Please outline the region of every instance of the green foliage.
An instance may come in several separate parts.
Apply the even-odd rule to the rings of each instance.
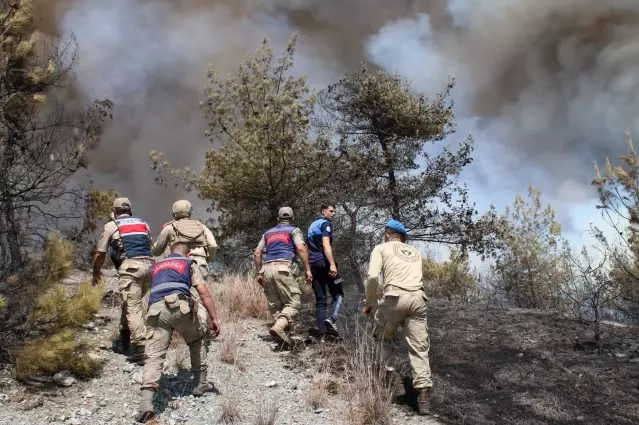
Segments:
[[[478,293],[477,277],[473,275],[467,258],[458,250],[452,250],[450,254],[450,259],[443,262],[437,262],[429,255],[423,259],[423,272],[425,283],[425,287],[428,294],[433,297],[446,297],[449,301],[456,299],[465,302],[471,301]]]
[[[100,367],[99,362],[87,356],[86,352],[89,347],[78,342],[74,331],[70,329],[66,329],[36,340],[30,341],[17,351],[15,365],[15,378],[20,379],[25,379],[31,376],[36,372],[41,371],[49,373],[55,373],[66,369],[78,377],[91,377],[96,375]]]
[[[221,240],[236,239],[253,247],[264,230],[276,223],[277,211],[281,206],[287,205],[293,207],[298,223],[316,211],[317,182],[326,177],[330,171],[330,162],[320,161],[318,148],[321,144],[310,139],[309,132],[309,119],[315,100],[307,86],[305,78],[290,75],[297,37],[293,36],[282,56],[276,61],[266,38],[254,56],[247,56],[236,76],[223,77],[211,66],[208,73],[210,83],[205,92],[206,100],[202,103],[208,122],[207,136],[213,141],[221,144],[220,149],[207,152],[205,164],[201,173],[195,174],[188,170],[172,170],[160,153],[152,152],[153,167],[160,171],[159,181],[163,182],[162,172],[167,171],[188,189],[198,189],[200,198],[213,201],[220,212]]]
[[[8,353],[15,364],[15,376],[19,379],[26,379],[37,371],[55,372],[67,369],[80,376],[91,376],[98,371],[98,364],[87,356],[88,346],[79,340],[77,333],[99,310],[103,289],[102,284],[93,288],[87,280],[74,290],[63,283],[73,265],[73,251],[71,241],[62,239],[59,233],[52,233],[47,236],[45,244],[40,253],[18,274],[12,276],[6,283],[3,296],[6,301],[0,333],[2,344],[0,348],[5,355]]]
[[[390,217],[401,220],[409,230],[412,240],[450,243],[483,251],[490,233],[491,214],[478,221],[473,205],[468,202],[467,189],[457,181],[464,167],[471,163],[472,139],[468,138],[456,150],[438,143],[453,132],[455,127],[452,103],[448,98],[454,85],[452,81],[432,101],[414,91],[408,82],[398,75],[390,75],[380,70],[372,71],[363,66],[359,71],[349,75],[320,93],[320,104],[325,115],[318,120],[321,127],[328,128],[338,136],[339,143],[336,149],[336,170],[333,175],[337,175],[336,191],[345,208],[351,210],[362,207],[373,210],[372,219],[377,227]]]
[[[561,263],[565,242],[561,234],[561,227],[555,219],[555,213],[551,206],[542,207],[539,190],[531,186],[528,190],[528,202],[518,195],[512,207],[507,207],[499,223],[498,231],[500,248],[492,269],[496,276],[500,287],[513,302],[522,307],[543,308],[555,307],[559,299],[560,288],[565,275]]]

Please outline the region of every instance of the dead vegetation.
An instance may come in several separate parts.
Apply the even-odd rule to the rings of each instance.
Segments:
[[[226,396],[222,403],[222,414],[220,418],[220,422],[226,425],[231,425],[236,423],[242,420],[243,418],[242,410],[238,401],[234,396]]]
[[[233,274],[224,275],[221,279],[210,284],[209,287],[216,300],[218,308],[218,315],[221,320],[236,321],[239,319],[251,318],[268,319],[267,304],[262,289],[252,277],[250,274],[241,274],[237,273]]]
[[[246,369],[242,359],[240,348],[240,342],[239,340],[242,334],[239,325],[235,324],[228,324],[225,328],[225,332],[221,338],[221,342],[219,351],[220,353],[220,361],[236,366],[239,370],[243,371]]]
[[[272,402],[267,409],[263,404],[259,406],[256,418],[255,417],[254,425],[274,425],[277,418],[278,408],[276,402]]]

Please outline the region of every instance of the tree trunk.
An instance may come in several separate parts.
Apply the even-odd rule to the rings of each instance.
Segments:
[[[353,272],[354,277],[358,292],[362,294],[366,291],[363,283],[363,279],[364,280],[355,255],[356,245],[357,223],[357,210],[350,212],[346,211],[349,213],[350,221],[350,241],[349,258]]]
[[[393,219],[397,220],[401,220],[400,203],[397,182],[392,154],[385,139],[380,136],[379,138],[381,147],[384,155],[386,168],[389,180],[389,194],[391,202],[391,214]]]

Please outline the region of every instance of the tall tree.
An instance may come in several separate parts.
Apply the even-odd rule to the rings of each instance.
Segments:
[[[326,144],[321,138],[314,140],[310,137],[309,116],[315,104],[315,97],[309,90],[304,77],[295,77],[290,74],[296,45],[296,35],[290,39],[284,54],[276,61],[266,38],[254,56],[247,56],[236,75],[223,78],[211,66],[208,75],[211,82],[205,91],[206,100],[201,103],[209,123],[207,133],[211,140],[221,144],[221,148],[208,150],[202,173],[194,173],[189,170],[171,170],[170,162],[164,161],[161,153],[151,152],[154,167],[159,171],[159,181],[164,182],[163,174],[168,171],[170,175],[189,190],[196,189],[200,198],[211,201],[220,212],[219,222],[221,241],[234,241],[245,247],[254,246],[264,230],[276,223],[277,211],[281,206],[288,205],[294,209],[297,223],[307,222],[317,210],[317,199],[323,192],[321,182],[330,175],[331,164],[322,157]]]
[[[542,207],[539,189],[530,186],[528,190],[528,202],[518,195],[511,207],[507,207],[500,221],[499,238],[499,249],[496,256],[496,261],[492,268],[498,279],[500,287],[515,304],[522,307],[537,308],[545,308],[556,307],[558,303],[565,271],[562,264],[565,242],[561,234],[561,227],[555,219],[555,213],[550,205]]]
[[[349,75],[320,93],[319,100],[323,113],[318,121],[322,127],[335,132],[339,138],[337,154],[347,166],[347,174],[351,174],[350,186],[358,193],[356,206],[345,203],[345,208],[352,210],[362,205],[374,210],[377,224],[390,217],[403,221],[414,240],[458,244],[465,248],[484,249],[494,211],[479,221],[474,206],[468,201],[468,191],[458,180],[462,169],[471,162],[472,140],[468,139],[454,152],[447,145],[435,153],[431,152],[456,128],[449,95],[453,85],[452,81],[431,101],[424,96],[414,92],[409,83],[397,75],[390,75],[383,71],[371,71],[364,66],[359,71]]]
[[[69,109],[62,106],[61,98],[72,81],[70,74],[77,61],[77,45],[74,39],[39,40],[34,32],[32,6],[30,0],[16,1],[0,1],[0,116],[0,278],[23,268],[25,252],[33,249],[43,242],[48,230],[59,227],[63,223],[81,216],[83,190],[70,184],[69,178],[80,168],[86,166],[85,153],[96,146],[102,121],[108,114],[111,104],[107,101],[94,102],[86,108]]]

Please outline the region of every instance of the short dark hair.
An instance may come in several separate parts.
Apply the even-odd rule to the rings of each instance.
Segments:
[[[115,213],[119,215],[124,214],[132,215],[132,211],[130,207],[119,207],[115,208]]]
[[[188,253],[190,249],[188,244],[184,242],[175,242],[171,247],[171,252],[173,253],[177,252],[185,255],[188,254]]]
[[[321,205],[321,211],[329,208],[330,207],[336,208],[335,204],[331,203],[325,203]]]

